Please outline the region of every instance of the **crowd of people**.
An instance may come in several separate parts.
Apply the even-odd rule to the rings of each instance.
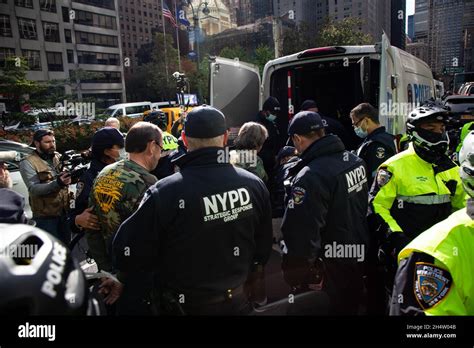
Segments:
[[[474,133],[465,132],[457,165],[447,154],[449,142],[446,132],[447,111],[434,105],[416,108],[408,115],[406,127],[409,146],[399,153],[396,140],[380,123],[378,110],[368,103],[356,105],[350,114],[354,132],[363,141],[356,151],[345,150],[349,132],[335,119],[320,114],[315,101],[307,99],[289,123],[287,134],[281,134],[278,126],[280,106],[276,98],[270,96],[253,122],[243,124],[229,151],[229,135],[225,114],[207,105],[195,108],[172,127],[184,127],[178,137],[166,132],[168,118],[157,109],[131,128],[124,138],[115,119],[93,135],[90,151],[91,164],[76,185],[75,198],[68,193],[71,176],[60,171],[53,130],[38,130],[33,137],[34,152],[21,162],[20,170],[29,192],[35,225],[67,245],[74,236],[85,236],[89,250],[99,269],[115,276],[102,279],[100,291],[111,315],[250,315],[257,309],[273,310],[266,296],[265,268],[272,254],[278,247],[283,279],[288,287],[287,295],[322,294],[326,295],[326,313],[334,315],[376,314],[413,315],[474,314],[474,282],[469,278],[474,266],[472,209],[474,193]],[[2,188],[1,222],[28,223],[23,213],[24,199],[8,188]]]

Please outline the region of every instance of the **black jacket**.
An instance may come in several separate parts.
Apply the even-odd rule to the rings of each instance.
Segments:
[[[68,219],[70,227],[72,232],[78,233],[80,232],[79,228],[75,225],[75,217],[83,213],[83,212],[88,206],[90,193],[95,179],[99,173],[99,172],[107,165],[93,158],[88,169],[81,177],[76,185],[76,196],[74,208],[71,209],[68,215]]]
[[[369,188],[370,188],[377,172],[378,167],[388,159],[396,154],[395,138],[392,134],[387,133],[385,127],[380,127],[367,136],[356,152],[357,156],[364,160],[366,164],[368,182]]]
[[[356,314],[363,287],[363,267],[368,248],[369,236],[366,219],[368,190],[364,162],[359,158],[344,149],[343,143],[337,136],[329,135],[313,143],[301,156],[301,161],[290,170],[290,176],[294,176],[291,186],[291,191],[283,218],[282,229],[283,236],[288,252],[283,263],[286,280],[290,271],[301,266],[301,260],[311,260],[312,264],[315,259],[322,258],[324,266],[323,270],[324,276],[323,289],[330,297],[334,314]],[[292,279],[293,284],[305,284],[305,278]]]
[[[273,122],[267,120],[264,115],[260,112],[257,116],[257,122],[264,126],[267,130],[268,134],[268,137],[263,145],[259,155],[263,162],[265,170],[269,177],[272,178],[276,162],[276,157],[278,153],[282,146],[282,141],[280,138],[280,133],[277,124]]]
[[[219,161],[225,150],[218,148],[207,148],[191,152],[175,161],[182,171],[161,180],[148,191],[140,208],[128,219],[123,223],[117,233],[113,243],[115,265],[120,271],[133,272],[137,270],[152,271],[156,273],[161,286],[191,296],[212,296],[240,286],[246,281],[251,266],[255,263],[265,264],[269,257],[272,245],[272,226],[269,194],[263,182],[251,173]],[[123,250],[128,247],[132,252],[126,257]]]
[[[344,149],[344,146],[338,136],[329,135],[312,144],[301,156],[301,162],[290,170],[290,177],[293,176],[290,201],[293,200],[293,209],[287,205],[282,226],[282,230],[289,255],[293,254],[305,257],[319,257],[324,256],[324,245],[334,241],[338,243],[368,243],[368,232],[365,218],[368,206],[368,190],[364,164],[362,160]]]
[[[283,217],[285,209],[285,198],[286,192],[284,183],[288,178],[290,169],[295,166],[300,159],[295,156],[286,163],[277,167],[275,170],[275,173],[273,181],[273,189],[271,190],[272,204],[272,214],[273,218],[279,218]]]

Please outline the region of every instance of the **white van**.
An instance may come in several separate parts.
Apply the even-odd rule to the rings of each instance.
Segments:
[[[143,116],[144,112],[152,109],[152,102],[136,102],[134,103],[125,103],[113,105],[107,108],[104,114],[108,117],[123,117],[127,116],[128,117],[135,118]]]
[[[349,112],[361,102],[368,102],[379,108],[381,122],[391,134],[404,134],[407,115],[415,105],[434,97],[434,82],[431,70],[426,63],[402,50],[392,46],[384,33],[381,45],[328,47],[309,49],[302,52],[272,60],[265,65],[261,83],[258,67],[236,60],[216,58],[211,62],[210,79],[210,96],[211,104],[225,113],[230,128],[239,127],[247,121],[254,120],[264,100],[270,96],[276,97],[281,105],[280,134],[286,136],[288,121],[297,113],[302,102],[307,99],[315,99],[322,114],[338,118],[348,129],[352,130]]]

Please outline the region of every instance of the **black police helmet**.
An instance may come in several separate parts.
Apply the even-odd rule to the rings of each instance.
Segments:
[[[64,244],[46,232],[31,226],[20,224],[0,224],[0,315],[86,315],[88,303],[88,291],[85,278],[78,262],[73,259],[69,250]]]
[[[414,109],[408,116],[407,123],[407,131],[411,130],[419,126],[420,124],[431,121],[437,121],[445,123],[447,121],[449,114],[447,110],[437,106],[431,105],[425,105],[427,106],[422,106]]]
[[[450,114],[446,109],[428,103],[427,105],[416,108],[408,115],[408,118],[406,123],[407,133],[411,138],[416,146],[424,148],[427,150],[433,150],[437,152],[444,152],[449,143],[449,139],[446,134],[440,135],[423,129],[419,126],[425,123],[435,121],[446,123]]]
[[[167,116],[163,111],[159,110],[155,110],[155,111],[150,112],[144,119],[145,122],[149,122],[158,126],[160,129],[165,130],[167,127]]]

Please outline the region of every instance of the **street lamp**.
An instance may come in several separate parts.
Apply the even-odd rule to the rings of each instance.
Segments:
[[[200,55],[199,48],[199,41],[197,35],[201,34],[200,33],[200,27],[199,20],[200,22],[199,14],[202,7],[202,13],[206,16],[208,16],[210,12],[207,1],[200,2],[196,10],[192,4],[192,0],[187,0],[187,3],[191,8],[193,16],[194,27],[193,27],[195,43],[196,43],[196,47],[197,69],[198,73],[200,69],[199,66]]]

